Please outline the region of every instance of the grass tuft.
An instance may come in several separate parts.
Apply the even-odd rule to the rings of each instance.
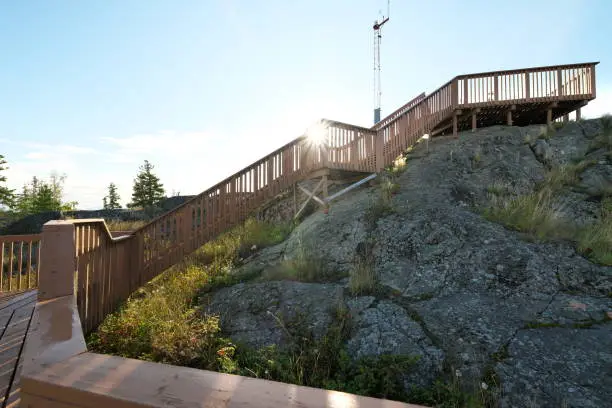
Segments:
[[[483,211],[483,216],[491,221],[503,224],[511,229],[526,232],[539,239],[546,239],[567,238],[570,232],[567,228],[567,223],[562,214],[554,205],[552,190],[547,188],[530,194],[513,197],[508,197],[492,196],[491,205]]]
[[[612,266],[612,198],[607,198],[602,201],[599,219],[595,222],[584,227],[579,231],[577,241],[578,251],[593,261],[600,264],[605,265]]]
[[[505,196],[509,194],[510,190],[510,186],[506,183],[505,183],[497,181],[492,184],[488,186],[487,185],[486,191],[490,194],[496,196]]]
[[[304,282],[327,282],[334,281],[346,277],[346,273],[335,271],[329,268],[325,259],[319,255],[315,244],[304,239],[301,233],[298,237],[298,247],[294,257],[266,270],[263,277],[267,280],[294,280]]]
[[[367,210],[365,216],[366,223],[372,228],[380,218],[393,213],[394,209],[392,203],[393,198],[400,188],[399,184],[396,183],[393,175],[382,176],[382,179],[379,185],[378,194]]]
[[[592,142],[589,148],[589,152],[600,149],[604,149],[608,151],[608,155],[612,157],[612,115],[608,114],[601,117],[600,121],[602,129],[601,133],[596,136]]]
[[[349,288],[352,295],[363,295],[372,293],[376,287],[377,279],[374,267],[374,262],[370,259],[360,259],[355,264],[349,275]]]

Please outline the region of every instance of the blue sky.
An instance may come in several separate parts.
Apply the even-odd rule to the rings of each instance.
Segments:
[[[144,159],[152,161],[168,193],[196,194],[301,134],[310,124],[323,117],[369,127],[373,118],[372,23],[386,7],[386,0],[258,0],[30,0],[0,3],[0,151],[9,162],[9,185],[17,189],[33,176],[47,177],[52,170],[66,174],[66,199],[79,201],[81,209],[99,208],[109,182],[118,184],[124,206],[130,198],[133,179]],[[396,0],[391,3],[391,19],[383,32],[382,56],[383,116],[423,91],[429,93],[453,77],[466,73],[580,62],[601,61],[597,68],[598,98],[583,111],[589,117],[612,111],[612,29],[609,19],[612,14],[611,1],[520,0],[508,1]]]

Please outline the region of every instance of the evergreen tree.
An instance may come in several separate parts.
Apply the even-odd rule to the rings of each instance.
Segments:
[[[108,188],[108,194],[103,200],[104,209],[111,209],[109,210],[117,209],[121,208],[120,202],[119,204],[120,198],[118,194],[117,189],[115,184],[111,182]]]
[[[5,167],[7,163],[3,155],[0,155],[0,205],[12,206],[13,202],[14,195],[13,194],[13,190],[8,189],[4,184],[7,181],[6,176],[1,175],[3,174],[1,173],[9,168]]]
[[[130,207],[140,207],[144,208],[152,206],[156,204],[164,198],[165,191],[160,180],[152,171],[154,167],[148,160],[145,160],[143,165],[139,167],[139,172],[134,180],[132,199],[132,203],[127,206]]]
[[[72,211],[76,209],[77,202],[63,202],[63,186],[66,176],[57,176],[54,172],[50,178],[50,182],[46,182],[34,176],[29,184],[24,185],[23,189],[21,194],[17,195],[14,201],[14,209],[19,213],[24,215],[50,211]]]

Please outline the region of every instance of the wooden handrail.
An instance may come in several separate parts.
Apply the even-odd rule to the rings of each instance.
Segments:
[[[380,128],[385,126],[391,121],[399,116],[423,100],[426,96],[425,91],[419,95],[408,102],[388,115],[380,121],[374,125],[371,129],[376,130],[380,129]]]
[[[10,235],[0,236],[0,293],[4,293],[17,292],[37,287],[40,267],[40,248],[41,234],[30,234],[26,235]]]
[[[536,72],[553,70],[560,69],[574,68],[586,66],[594,66],[599,64],[601,62],[597,61],[598,62],[592,62],[573,64],[568,64],[556,65],[533,67],[529,68],[495,71],[484,72],[468,74],[462,74],[455,77],[454,79],[474,78],[476,77],[498,75],[504,75],[521,73],[526,72]]]

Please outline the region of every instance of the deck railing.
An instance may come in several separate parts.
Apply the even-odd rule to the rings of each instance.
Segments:
[[[506,71],[502,71],[456,76],[458,93],[458,108],[497,105],[501,102],[512,102],[516,103],[531,102],[549,102],[577,99],[589,99],[595,96],[595,63],[588,63],[584,64],[564,65]]]
[[[40,266],[39,258],[40,242],[41,234],[35,234],[33,235],[12,235],[0,236],[0,293],[5,293],[25,290],[36,287],[38,282],[38,274]]]
[[[51,397],[81,407],[83,394],[111,405],[118,399],[140,401],[146,390],[162,388],[167,380],[184,376],[194,379],[180,397],[186,401],[214,400],[211,389],[247,399],[249,394],[223,386],[217,387],[214,383],[247,384],[243,377],[203,374],[185,369],[87,353],[82,334],[92,330],[135,290],[217,235],[244,221],[250,213],[266,201],[321,169],[336,169],[366,172],[375,172],[392,163],[399,154],[423,135],[462,109],[474,109],[484,106],[506,107],[514,104],[589,100],[595,97],[595,63],[589,63],[457,76],[427,96],[421,94],[370,129],[323,119],[311,132],[319,137],[301,136],[128,235],[113,237],[102,220],[53,221],[46,224],[42,236],[0,237],[3,246],[2,257],[6,256],[5,245],[10,245],[8,267],[3,263],[2,277],[13,287],[15,250],[20,253],[16,267],[21,278],[25,259],[26,271],[43,267],[38,277],[39,287],[38,321],[33,326],[33,336],[27,341],[24,368],[23,391],[34,405]],[[257,385],[277,395],[272,399],[261,394],[245,406],[287,406],[293,401],[305,401],[304,406],[314,406],[313,402],[283,394],[287,389],[327,399],[317,406],[341,406],[331,401],[329,392],[260,381]],[[107,382],[98,387],[71,374],[80,370],[94,378],[112,377],[110,371],[121,372],[120,380]],[[382,406],[379,400],[351,396],[354,406]],[[166,395],[146,396],[145,406],[162,406]],[[386,406],[406,407],[408,405],[385,402]],[[73,396],[62,399],[58,390]],[[145,378],[133,377],[133,372],[140,372]],[[157,369],[157,373],[145,375],[149,369]],[[23,258],[23,248],[27,248],[27,257]],[[256,394],[253,384],[248,390]],[[37,247],[40,253],[32,259]]]

